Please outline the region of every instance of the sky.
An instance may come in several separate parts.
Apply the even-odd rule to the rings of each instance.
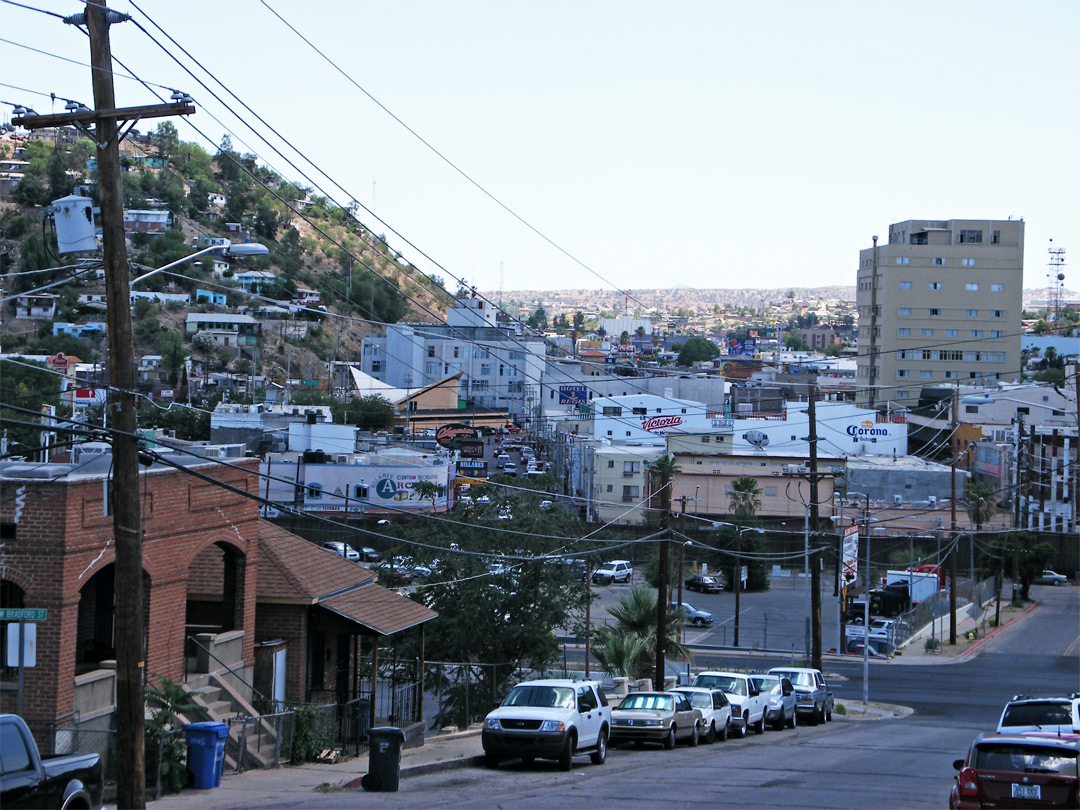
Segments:
[[[483,289],[779,288],[854,284],[859,251],[906,219],[1025,219],[1025,288],[1045,288],[1050,240],[1080,259],[1077,134],[1080,130],[1080,3],[1075,0],[995,0],[656,2],[581,0],[558,2],[251,0],[110,0],[110,7],[129,13],[241,115],[232,115],[131,21],[112,26],[112,53],[142,79],[191,93],[200,109],[191,122],[175,121],[182,137],[213,149],[229,128],[235,148],[346,205],[353,198],[370,210],[359,217],[415,265],[448,281],[460,278]],[[0,100],[62,113],[48,93],[93,105],[87,37],[54,17],[1,2]],[[284,138],[275,136],[185,57],[163,30]],[[136,81],[117,78],[118,105],[158,102]],[[63,15],[81,10],[78,0],[18,0]],[[277,18],[271,7],[338,65],[354,85]],[[306,180],[251,130],[250,124],[310,177]],[[1065,287],[1079,288],[1066,257]]]

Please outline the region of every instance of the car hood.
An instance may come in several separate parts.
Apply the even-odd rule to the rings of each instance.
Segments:
[[[508,718],[542,720],[552,720],[565,719],[571,712],[567,709],[557,709],[549,707],[534,707],[526,706],[512,707],[501,707],[491,712],[488,716],[499,718]]]
[[[671,716],[669,713],[655,710],[641,710],[619,709],[612,709],[612,718],[627,719],[666,719]]]

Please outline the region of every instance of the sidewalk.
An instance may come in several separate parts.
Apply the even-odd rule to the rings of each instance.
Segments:
[[[148,802],[147,806],[156,810],[208,810],[251,806],[254,796],[274,796],[276,800],[291,798],[296,807],[304,807],[311,792],[334,792],[360,789],[360,778],[368,771],[368,758],[365,754],[360,757],[334,764],[311,763],[268,770],[252,770],[233,775],[223,774],[220,787],[212,790],[186,789],[179,794],[164,796],[156,801]],[[482,764],[483,748],[479,729],[428,738],[424,746],[403,750],[400,775],[402,779],[410,777]]]
[[[973,616],[958,617],[956,646],[949,644],[949,622],[947,616],[938,620],[936,636],[940,646],[935,653],[926,648],[926,641],[931,637],[928,632],[915,638],[892,659],[893,664],[955,663],[975,654],[984,642],[1015,622],[1022,621],[1038,607],[1038,601],[1019,607],[1009,602],[1003,602],[1000,613],[1000,627],[990,627],[996,610],[996,603],[991,599],[980,611],[976,609]]]

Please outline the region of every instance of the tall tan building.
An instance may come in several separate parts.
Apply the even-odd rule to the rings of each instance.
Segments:
[[[877,408],[915,406],[923,386],[954,384],[957,379],[975,385],[978,381],[1019,378],[1020,366],[1024,231],[1023,220],[910,220],[890,225],[887,242],[861,251],[858,273],[857,305],[859,314],[858,405]]]

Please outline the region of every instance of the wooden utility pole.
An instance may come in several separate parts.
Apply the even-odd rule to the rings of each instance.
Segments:
[[[958,426],[959,380],[957,380],[957,387],[952,396],[951,411],[951,491],[950,495],[951,517],[951,537],[952,547],[949,557],[949,573],[950,645],[955,645],[957,638],[957,572],[956,559],[959,547],[957,519],[957,488],[956,483],[958,455],[957,450],[959,443],[956,436]],[[942,564],[939,559],[938,565]]]
[[[810,382],[808,408],[809,477],[810,495],[809,520],[811,532],[816,532],[820,521],[818,457],[817,450],[818,438],[816,428],[816,402],[818,395],[816,374]],[[814,668],[820,669],[822,653],[820,575],[820,558],[806,560],[811,574],[811,606],[810,610],[811,634],[811,656]]]
[[[96,144],[106,290],[110,385],[109,404],[113,465],[112,510],[114,521],[117,762],[117,806],[127,808],[146,807],[144,747],[145,626],[143,583],[141,509],[138,481],[139,468],[136,429],[134,350],[130,314],[130,277],[125,240],[122,180],[119,147],[124,121],[195,113],[187,98],[180,98],[176,103],[116,109],[109,25],[127,20],[127,16],[107,9],[105,0],[87,0],[85,12],[64,18],[65,23],[86,26],[90,44],[95,111],[77,111],[56,115],[30,115],[20,118],[18,124],[29,130],[73,125],[92,138]]]
[[[817,555],[810,560],[811,582],[811,598],[812,660],[811,667],[818,670],[822,669],[822,638],[821,615],[821,578],[820,574],[821,556]]]
[[[668,583],[670,516],[670,503],[671,465],[666,458],[662,458],[659,465],[661,475],[660,490],[660,515],[662,538],[660,542],[658,582],[654,685],[655,691],[663,691],[664,686],[668,601]]]
[[[677,569],[678,587],[678,603],[680,610],[683,602],[683,582],[685,558],[686,535],[685,516],[685,508],[688,496],[684,495],[679,499],[681,503],[680,520],[680,527],[682,536],[680,540],[678,570]],[[685,621],[680,630],[680,642],[685,642]]]

